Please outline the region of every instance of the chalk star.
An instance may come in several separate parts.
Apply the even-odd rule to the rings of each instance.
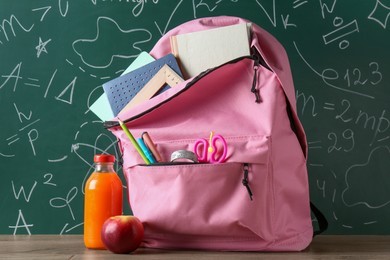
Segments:
[[[39,58],[42,52],[48,53],[46,49],[46,45],[52,40],[50,39],[44,42],[42,40],[40,36],[39,38],[39,43],[35,48],[37,51],[37,58]]]
[[[376,4],[373,10],[368,17],[368,18],[377,22],[385,29],[386,29],[388,19],[390,15],[390,7],[389,7],[385,5],[379,0],[377,0]]]

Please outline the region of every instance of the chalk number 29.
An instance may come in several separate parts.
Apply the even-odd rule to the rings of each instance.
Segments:
[[[340,139],[340,135],[336,134],[335,132],[331,132],[328,134],[328,138],[331,142],[331,144],[328,148],[328,153],[330,153],[336,151],[340,151],[349,152],[353,150],[355,145],[355,140],[354,133],[351,129],[347,129],[342,132]]]

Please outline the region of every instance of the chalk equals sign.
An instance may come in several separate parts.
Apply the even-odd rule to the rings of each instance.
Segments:
[[[39,79],[31,78],[26,78],[31,82],[25,82],[24,84],[28,86],[40,87],[41,86],[37,83],[39,83]]]
[[[293,8],[295,9],[309,2],[306,0],[296,0],[294,1],[293,2]]]
[[[326,110],[335,110],[335,104],[333,103],[325,102],[323,108]]]
[[[321,141],[309,141],[308,144],[308,149],[321,149],[323,148],[321,144]]]

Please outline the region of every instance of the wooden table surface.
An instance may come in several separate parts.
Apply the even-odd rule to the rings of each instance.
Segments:
[[[199,251],[178,251],[164,250],[140,248],[131,254],[123,255],[114,254],[105,250],[89,250],[84,247],[82,235],[35,235],[29,236],[19,235],[15,236],[9,235],[0,235],[0,259],[48,259],[52,260],[63,259],[73,260],[80,259],[108,259],[112,260],[121,259],[210,259],[221,259],[225,260],[234,259],[319,259],[390,259],[390,236],[319,236],[315,238],[310,246],[305,250],[301,252],[287,252],[282,253],[276,252],[221,252]]]

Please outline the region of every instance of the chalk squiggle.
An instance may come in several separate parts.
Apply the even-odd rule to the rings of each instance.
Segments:
[[[364,201],[348,202],[345,197],[347,192],[351,192],[352,188],[350,184],[350,175],[355,171],[362,169],[364,170],[360,170],[366,174],[371,172],[369,166],[373,159],[376,153],[387,153],[387,158],[390,158],[390,148],[387,146],[380,146],[373,149],[370,153],[367,161],[361,164],[356,164],[349,167],[346,172],[345,177],[346,188],[342,191],[342,201],[347,207],[351,207],[359,205],[363,205],[371,209],[376,209],[381,208],[389,204],[390,204],[390,197],[384,202],[379,202],[377,203]],[[358,187],[354,189],[364,190],[364,188],[368,187],[367,182],[361,182],[361,185],[364,185],[364,187]],[[382,197],[380,198],[378,196],[374,196],[375,198],[379,199],[386,199]],[[382,167],[383,170],[387,167]],[[371,189],[369,192],[372,193]],[[368,179],[372,179],[371,177]]]
[[[110,66],[113,62],[115,58],[123,58],[128,59],[137,57],[142,50],[138,45],[144,43],[148,42],[152,39],[152,34],[148,30],[141,28],[126,30],[122,29],[118,24],[118,23],[111,18],[107,17],[98,17],[96,24],[97,29],[96,36],[92,39],[78,39],[72,43],[72,47],[74,51],[80,58],[83,63],[91,68],[100,69],[106,68]],[[109,34],[116,32],[127,34],[132,41],[130,50],[126,50],[126,52],[130,52],[134,50],[138,52],[131,54],[112,54],[107,59],[103,65],[93,64],[94,62],[87,60],[85,53],[83,54],[81,50],[78,49],[78,46],[82,45],[83,46],[87,44],[89,47],[96,43],[102,35],[101,28],[103,22],[108,22],[110,27],[114,27],[109,30]],[[99,53],[99,55],[109,55],[111,54],[106,53]],[[140,37],[141,34],[142,39],[136,40],[133,38]],[[95,59],[97,54],[93,54],[93,59]],[[90,48],[85,48],[85,50],[92,49]],[[135,36],[131,34],[137,34]],[[112,44],[115,45],[115,43]]]

